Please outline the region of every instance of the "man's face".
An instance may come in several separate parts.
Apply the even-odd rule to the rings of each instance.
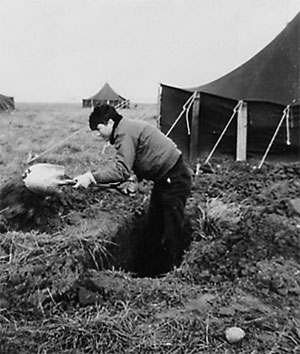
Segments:
[[[113,126],[113,122],[110,118],[108,122],[107,123],[107,124],[102,123],[98,124],[97,128],[98,132],[98,136],[102,137],[104,140],[108,141],[110,138],[112,131]]]

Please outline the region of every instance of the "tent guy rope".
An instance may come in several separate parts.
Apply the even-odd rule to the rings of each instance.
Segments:
[[[41,153],[33,157],[29,157],[26,162],[28,164],[29,164],[35,161],[41,157],[42,156],[51,151],[65,142],[74,136],[82,132],[88,128],[84,127],[83,128],[78,130],[68,136],[64,139],[60,141],[59,141]],[[116,109],[124,107],[123,106],[124,102],[115,107]],[[102,151],[102,154],[104,154],[107,147],[106,145],[105,145]],[[92,109],[94,108],[93,106]]]
[[[289,105],[283,110],[283,114],[272,137],[270,142],[260,163],[258,167],[259,170],[262,166],[271,148],[281,126],[284,120],[285,119],[286,119],[287,139],[287,145],[291,144],[290,143],[290,137],[288,121],[289,113],[290,109],[290,105]]]
[[[41,157],[42,156],[51,151],[62,144],[68,140],[72,137],[83,131],[87,129],[86,127],[83,128],[71,134],[67,137],[65,139],[61,140],[50,147],[41,153],[36,156],[35,156],[32,158],[27,159],[27,161],[25,161],[29,164],[35,161]]]
[[[205,164],[207,164],[215,151],[217,147],[224,135],[229,126],[236,114],[236,113],[241,105],[242,105],[243,101],[241,99],[235,107],[234,107],[232,116],[230,118],[222,132],[217,141],[212,149],[210,153],[205,161]]]
[[[197,92],[196,90],[188,99],[183,106],[183,108],[181,112],[172,125],[166,134],[166,136],[170,136],[169,135],[176,125],[185,112],[186,114],[186,120],[188,135],[190,135],[190,128],[188,118],[188,114],[191,107],[195,99]]]

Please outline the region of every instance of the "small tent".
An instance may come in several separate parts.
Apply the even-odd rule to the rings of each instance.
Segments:
[[[177,88],[161,84],[160,107],[160,123],[162,131],[167,134],[178,144],[185,156],[190,158],[206,156],[214,150],[226,154],[233,154],[238,159],[245,159],[250,155],[260,155],[268,151],[274,154],[295,154],[300,158],[300,37],[300,13],[291,21],[267,46],[241,66],[222,77],[207,84],[192,88]],[[245,152],[243,158],[239,157],[242,142]]]
[[[7,96],[0,94],[0,111],[10,111],[15,109],[14,97]]]
[[[82,107],[85,108],[95,107],[96,105],[104,103],[107,103],[116,107],[116,106],[120,107],[121,106],[125,108],[129,107],[129,100],[128,100],[117,93],[112,89],[108,83],[105,83],[103,87],[100,90],[100,91],[93,96],[89,98],[85,99],[82,100]]]

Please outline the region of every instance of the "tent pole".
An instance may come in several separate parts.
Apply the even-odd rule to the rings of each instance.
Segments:
[[[199,130],[199,125],[200,107],[200,103],[201,93],[197,92],[194,99],[192,115],[191,129],[190,140],[190,151],[189,156],[191,161],[192,160],[196,158],[198,154],[198,150]]]
[[[244,101],[239,101],[237,105],[234,107],[233,111],[234,111],[228,122],[223,130],[216,143],[211,151],[209,155],[205,161],[205,164],[209,162],[210,159],[215,151],[217,147],[224,135],[229,126],[235,115],[240,106],[243,102]]]
[[[290,133],[290,127],[289,123],[290,113],[290,106],[287,106],[288,108],[286,116],[286,136],[287,134],[286,144],[289,145],[291,144]]]
[[[261,161],[258,167],[259,170],[262,166],[272,145],[283,122],[286,117],[287,113],[289,110],[289,105],[284,109],[283,114],[279,123],[273,135],[269,144]]]
[[[243,102],[240,107],[238,111],[237,120],[237,133],[236,154],[236,160],[239,161],[244,161],[246,160],[247,150],[247,115],[248,111],[246,102]]]
[[[157,123],[157,129],[158,127],[161,131],[161,95],[162,89],[161,84],[158,85],[157,102],[157,118],[158,116]]]

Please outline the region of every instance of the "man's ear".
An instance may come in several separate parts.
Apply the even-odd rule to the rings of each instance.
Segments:
[[[114,120],[112,120],[111,117],[108,121],[108,124],[113,125],[114,124]]]

